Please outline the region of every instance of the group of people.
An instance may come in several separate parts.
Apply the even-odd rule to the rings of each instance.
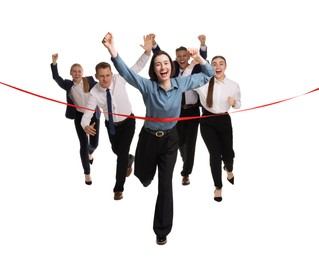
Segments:
[[[157,244],[164,245],[173,226],[173,197],[172,178],[179,149],[183,161],[182,178],[182,185],[190,184],[189,176],[193,169],[198,126],[210,155],[210,166],[215,188],[214,200],[220,202],[222,198],[222,167],[227,173],[227,180],[234,185],[233,164],[234,160],[233,141],[231,119],[228,113],[230,107],[239,108],[241,104],[240,97],[240,90],[238,84],[225,76],[225,71],[227,66],[225,58],[221,56],[217,56],[212,59],[211,64],[206,60],[207,56],[206,36],[201,34],[198,38],[201,44],[200,49],[180,47],[176,50],[176,58],[174,62],[169,54],[161,49],[155,40],[155,34],[144,35],[144,52],[133,67],[129,68],[120,56],[116,50],[112,33],[107,33],[102,42],[109,52],[112,61],[119,74],[112,74],[110,63],[102,62],[95,66],[97,83],[92,77],[83,77],[83,68],[78,64],[72,65],[70,73],[73,80],[64,80],[59,76],[57,68],[57,54],[53,54],[51,67],[53,78],[66,92],[68,105],[66,112],[66,117],[74,120],[76,129],[80,143],[80,155],[85,177],[85,183],[89,185],[93,183],[90,174],[90,166],[93,162],[93,153],[98,144],[100,117],[101,112],[105,115],[105,123],[113,152],[117,155],[116,182],[113,190],[115,201],[123,198],[124,185],[126,177],[132,172],[132,164],[135,163],[134,174],[146,188],[150,184],[158,172],[158,192],[155,207],[153,226]],[[145,120],[143,126],[140,131],[135,154],[129,154],[131,144],[135,131],[135,120],[130,101],[125,87],[126,83],[138,89],[143,97],[146,110],[146,117],[155,119],[172,118],[178,120]],[[148,73],[150,78],[143,77],[138,74],[144,67],[151,56],[153,50]],[[200,107],[202,107],[202,117],[200,117]],[[191,119],[183,120],[183,117],[190,117]]]

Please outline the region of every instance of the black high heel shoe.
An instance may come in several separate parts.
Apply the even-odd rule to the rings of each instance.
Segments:
[[[227,178],[228,181],[233,185],[234,185],[234,175],[233,177],[229,179]]]
[[[222,197],[220,196],[214,196],[214,200],[218,202],[221,202],[222,201]],[[220,189],[220,188],[216,188],[214,192],[214,195],[218,189],[219,191]]]
[[[233,177],[229,179],[228,177],[227,179],[232,185],[234,185],[234,175]],[[223,168],[228,174],[228,172],[225,166]]]
[[[92,180],[85,180],[85,184],[87,185],[91,185],[92,184]]]

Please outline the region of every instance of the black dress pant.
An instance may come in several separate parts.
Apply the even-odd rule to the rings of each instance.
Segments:
[[[179,137],[179,149],[183,162],[183,168],[181,174],[183,176],[190,175],[192,171],[194,163],[195,152],[197,137],[198,133],[199,119],[194,119],[190,120],[184,120],[178,121],[177,125],[177,129]],[[187,117],[198,116],[200,115],[200,111],[198,106],[190,108],[184,109],[182,108],[180,117]]]
[[[175,127],[161,137],[158,137],[143,127],[140,132],[135,155],[135,166],[134,173],[139,179],[145,187],[153,180],[157,168],[158,172],[158,192],[155,209],[153,224],[153,230],[157,236],[166,236],[171,232],[173,221],[173,200],[172,177],[177,157],[178,143],[178,133]]]
[[[99,137],[100,119],[98,119],[95,113],[93,115],[91,120],[90,125],[94,123],[95,122],[96,135],[95,136],[91,136],[90,134],[89,138],[81,125],[81,121],[83,114],[82,112],[77,111],[76,114],[76,118],[75,116],[74,122],[76,130],[80,144],[80,155],[82,166],[84,170],[84,174],[90,174],[90,168],[89,157],[88,155],[93,153],[98,146],[99,141]]]
[[[135,131],[135,127],[136,123],[135,118],[126,118],[121,125],[115,125],[115,135],[110,134],[107,121],[104,122],[107,128],[112,150],[117,156],[116,176],[116,180],[115,185],[113,189],[114,192],[119,192],[117,191],[124,192],[124,187],[128,165],[130,148]]]
[[[202,137],[209,152],[210,156],[210,164],[211,172],[214,182],[216,188],[222,188],[222,160],[225,166],[228,171],[233,171],[233,162],[235,155],[233,149],[233,137],[231,119],[230,115],[228,113],[222,114],[214,115],[203,109],[203,115],[213,115],[212,117],[202,118],[200,120],[200,130]]]

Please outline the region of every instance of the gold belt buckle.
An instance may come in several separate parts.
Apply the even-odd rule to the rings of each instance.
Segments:
[[[155,134],[156,137],[163,137],[164,136],[164,132],[162,131],[157,131]]]

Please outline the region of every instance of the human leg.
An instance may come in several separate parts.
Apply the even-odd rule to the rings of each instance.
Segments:
[[[162,238],[167,236],[171,231],[173,223],[173,197],[172,178],[175,165],[177,157],[178,142],[178,136],[176,131],[167,136],[166,138],[161,139],[159,144],[160,150],[157,163],[158,163],[158,192],[155,209],[153,225],[153,229],[157,237],[158,238]]]
[[[85,183],[89,185],[93,183],[92,182],[90,174],[89,151],[89,147],[87,134],[86,134],[81,125],[81,121],[83,114],[84,113],[78,112],[76,113],[76,117],[74,120],[75,127],[80,144],[80,155],[81,161],[85,176]]]
[[[124,124],[119,126],[115,126],[116,130],[114,135],[109,135],[109,140],[110,140],[113,152],[117,155],[116,176],[116,181],[115,185],[113,189],[114,192],[124,192],[124,186],[126,178],[129,161],[130,156],[129,153],[130,147],[135,131],[135,119],[129,118]]]

